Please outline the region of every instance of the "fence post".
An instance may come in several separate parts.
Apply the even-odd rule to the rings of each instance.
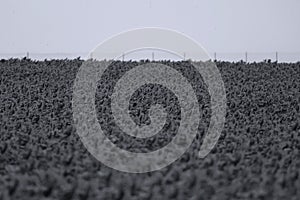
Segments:
[[[276,50],[276,62],[278,62],[278,52]]]
[[[215,51],[214,53],[214,58],[215,62],[217,60],[217,56]]]
[[[154,52],[152,52],[152,61],[154,61]]]

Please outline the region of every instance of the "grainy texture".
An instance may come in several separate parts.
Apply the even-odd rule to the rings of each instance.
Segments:
[[[201,139],[209,121],[210,112],[208,99],[200,78],[198,98],[202,103],[203,119],[199,129],[199,134],[189,150],[178,160],[169,166],[159,171],[142,174],[131,174],[119,172],[103,165],[88,153],[76,133],[72,117],[72,88],[76,73],[83,61],[79,59],[73,60],[64,60],[38,61],[11,59],[9,60],[0,60],[0,199],[81,199],[128,199],[132,200],[145,199],[246,199],[300,199],[300,94],[300,63],[290,64],[280,64],[268,62],[247,64],[242,62],[235,63],[223,62],[216,63],[221,73],[226,89],[228,107],[225,126],[220,139],[211,153],[204,159],[197,159],[197,153]],[[170,139],[161,137],[141,147],[153,150],[153,145],[164,145]],[[137,123],[149,123],[148,118],[139,118],[138,111],[133,108],[132,115]],[[128,146],[123,143],[118,146],[134,151],[141,151],[139,144]],[[169,126],[176,126],[178,118],[175,108]],[[184,62],[163,62],[178,68],[188,65]],[[114,65],[133,66],[139,64],[134,62],[123,63],[119,62]],[[116,144],[121,139],[108,134]],[[136,96],[139,104],[144,105],[138,98],[142,92],[137,91]],[[178,106],[170,94],[171,105]],[[148,91],[155,86],[141,88]],[[190,79],[198,78],[191,74]],[[100,86],[97,94],[101,94]],[[143,116],[147,116],[146,110]]]

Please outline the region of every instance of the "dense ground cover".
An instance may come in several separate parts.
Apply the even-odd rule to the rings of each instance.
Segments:
[[[188,62],[162,62],[179,70],[196,83],[197,95],[203,115],[203,119],[199,128],[199,133],[191,147],[180,159],[162,170],[141,174],[122,173],[105,166],[95,159],[85,148],[76,133],[72,116],[72,88],[76,74],[83,61],[79,59],[71,60],[62,60],[38,61],[12,59],[0,61],[0,199],[147,199],[292,199],[299,199],[300,191],[300,63],[291,64],[266,62],[256,63],[239,63],[220,62],[216,63],[220,71],[226,88],[227,102],[227,112],[225,126],[219,141],[211,153],[204,159],[197,158],[197,150],[209,121],[210,112],[208,94],[201,78],[190,72]],[[176,127],[180,118],[175,98],[166,90],[159,90],[154,84],[138,90],[131,103],[132,117],[139,123],[149,124],[146,109],[134,107],[135,103],[143,105],[142,96],[147,96],[153,100],[174,107],[170,110],[169,127]],[[172,139],[173,132],[145,141],[135,141],[128,137],[111,131],[107,131],[109,138],[121,147],[131,151],[151,151],[165,144]],[[105,111],[101,106],[101,96],[109,90],[111,81],[107,81],[108,87],[98,87],[96,98],[99,119]],[[120,67],[127,70],[141,63],[133,62],[115,62],[111,72]],[[151,98],[147,91],[156,91]]]

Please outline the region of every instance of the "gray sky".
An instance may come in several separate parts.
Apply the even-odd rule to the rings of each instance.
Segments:
[[[0,0],[0,20],[1,26],[0,53],[34,52],[39,53],[64,52],[68,53],[79,52],[88,52],[105,39],[122,31],[134,28],[149,27],[159,27],[177,30],[193,38],[205,47],[208,52],[272,52],[276,51],[285,52],[300,52],[300,0],[294,0],[178,0],[60,0]]]

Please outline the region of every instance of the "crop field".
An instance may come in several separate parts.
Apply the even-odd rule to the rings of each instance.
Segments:
[[[265,62],[256,63],[234,62],[215,62],[222,76],[225,85],[227,101],[227,111],[225,124],[221,136],[213,150],[203,159],[198,158],[198,152],[211,115],[209,93],[200,75],[195,74],[187,61],[172,62],[168,61],[159,61],[173,67],[186,76],[192,84],[198,99],[202,117],[195,140],[187,152],[172,164],[160,170],[141,174],[135,174],[120,172],[103,165],[87,151],[76,132],[73,120],[72,105],[73,84],[79,68],[84,61],[78,58],[73,60],[56,60],[34,61],[27,59],[18,59],[0,60],[0,199],[29,199],[33,200],[52,199],[72,200],[105,199],[155,200],[177,199],[181,200],[232,199],[300,199],[300,63],[287,63]],[[103,77],[102,85],[98,85],[96,96],[97,117],[108,138],[119,147],[134,152],[147,152],[156,150],[170,142],[180,124],[180,109],[176,97],[169,91],[154,84],[140,88],[131,99],[130,106],[131,116],[137,124],[150,124],[147,110],[152,102],[163,104],[168,112],[166,134],[161,133],[148,139],[136,139],[115,130],[109,107],[109,96],[113,90],[113,84],[126,71],[146,61],[115,61]]]

